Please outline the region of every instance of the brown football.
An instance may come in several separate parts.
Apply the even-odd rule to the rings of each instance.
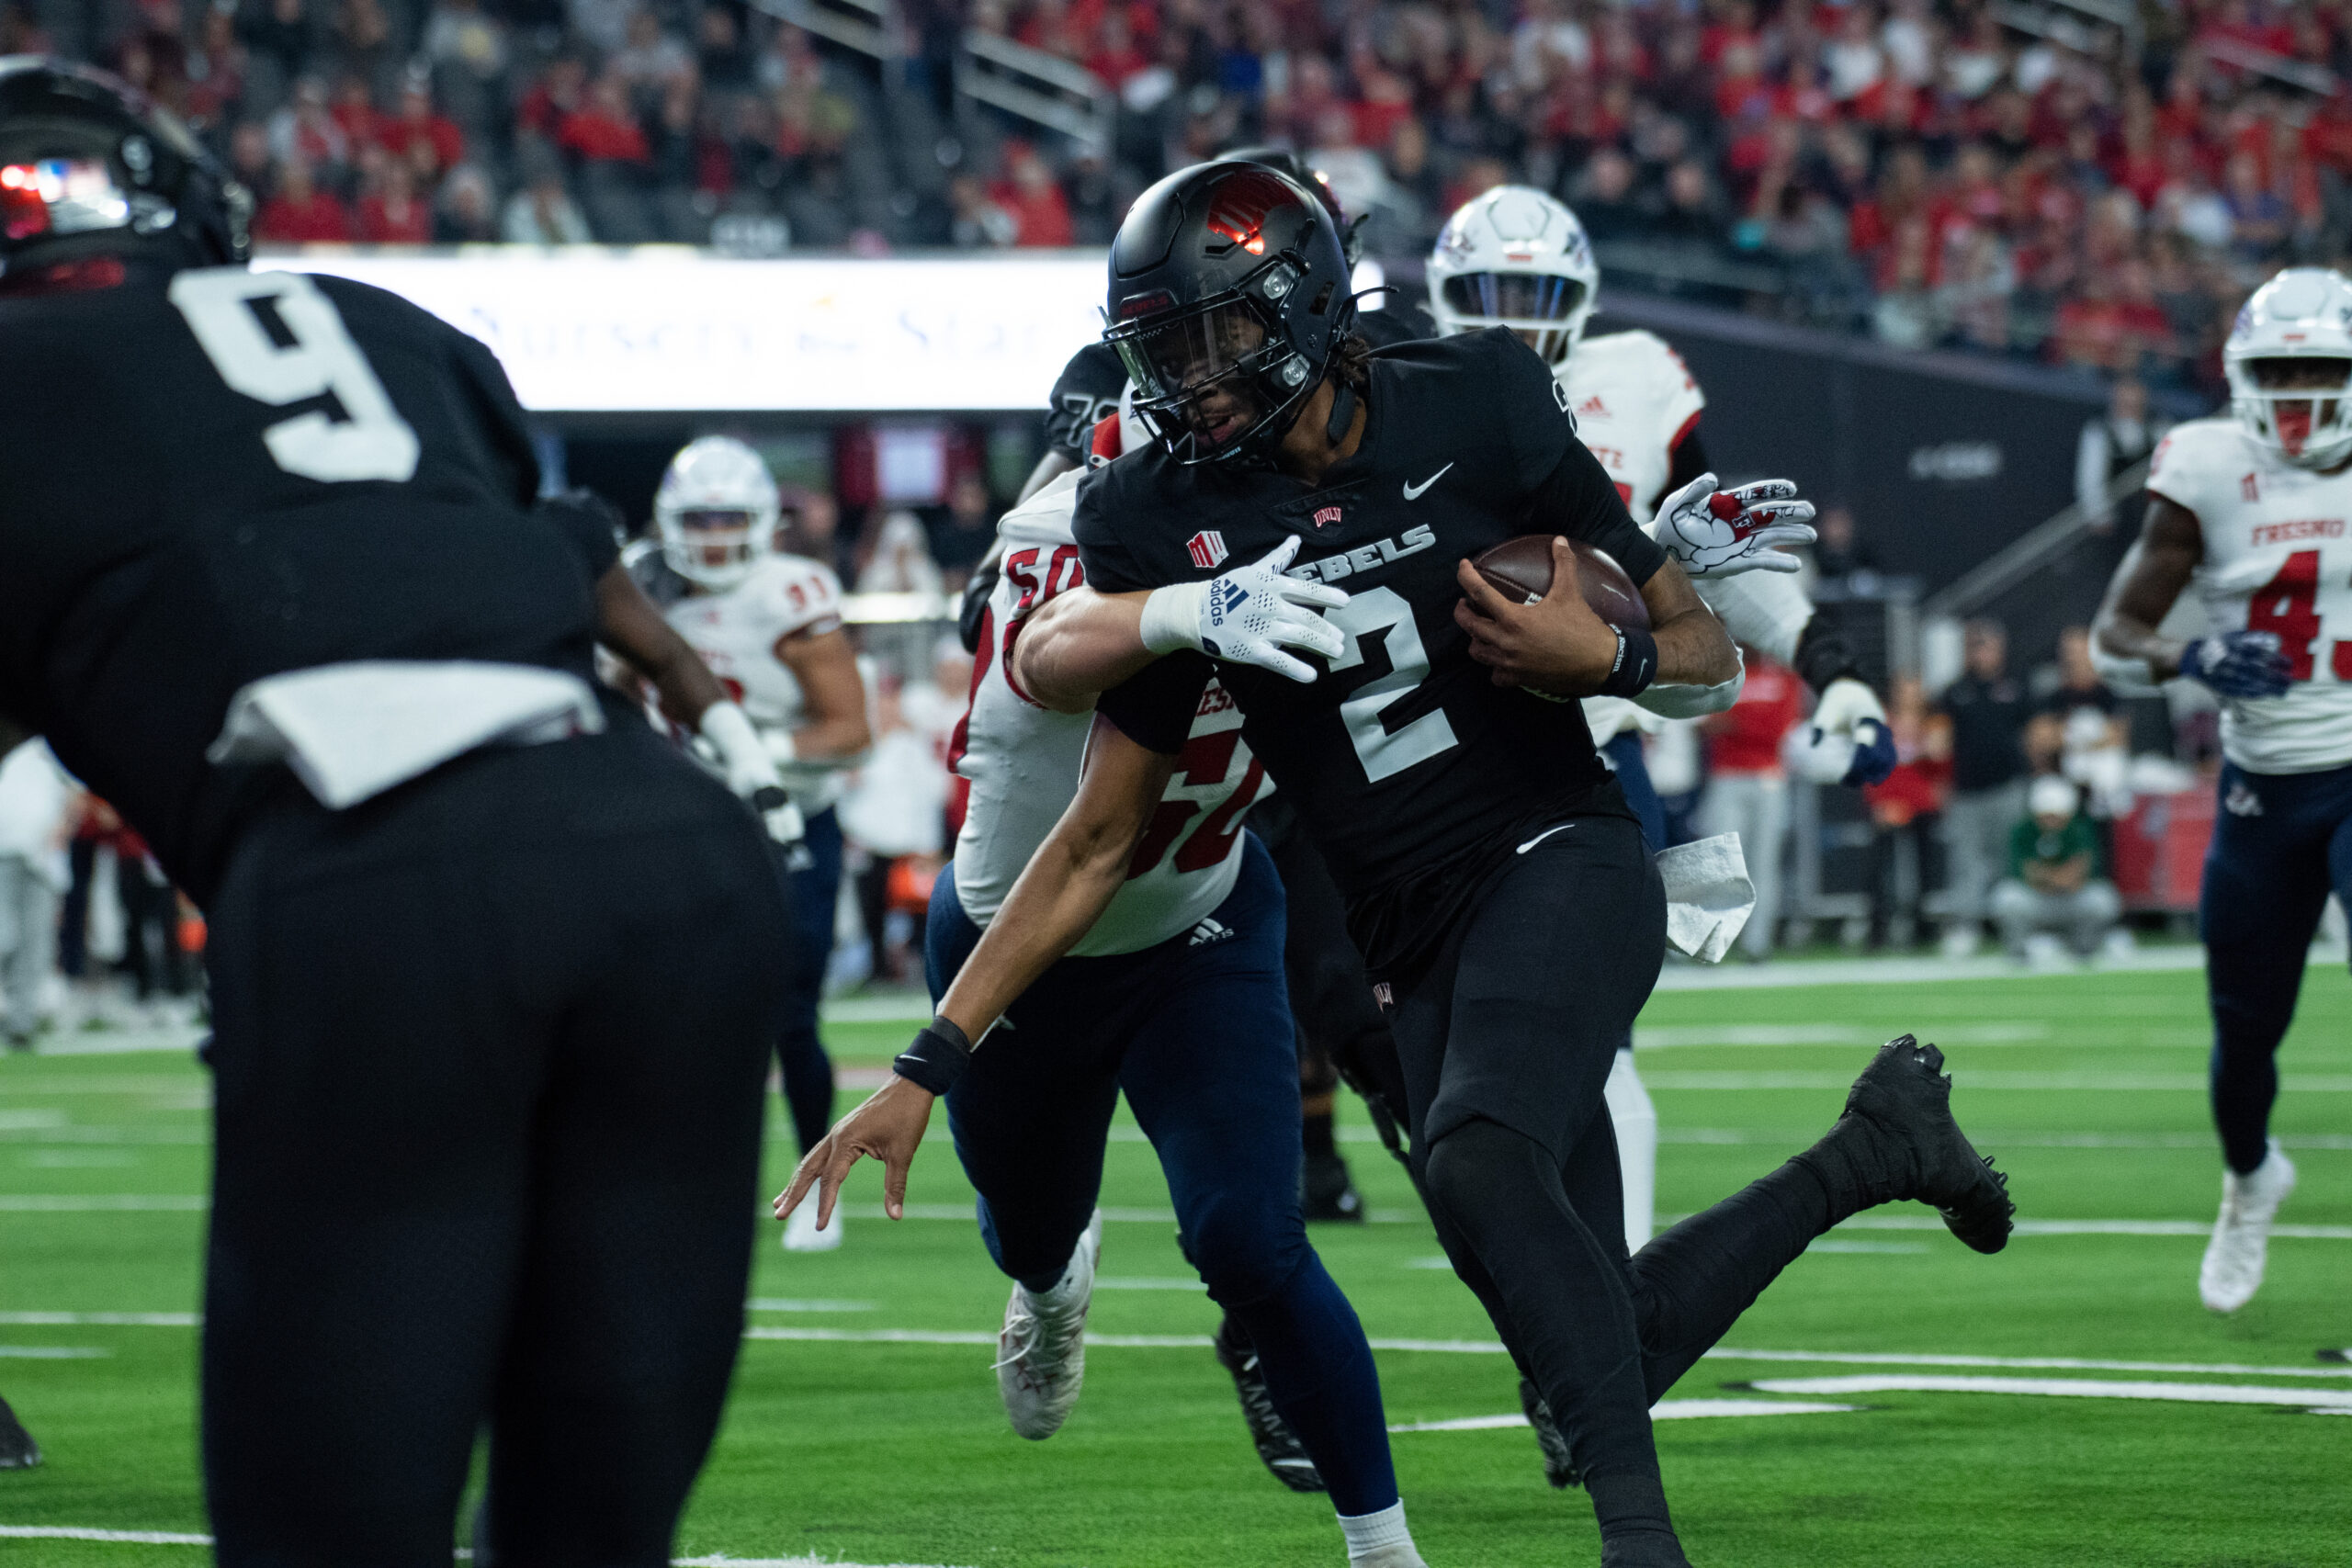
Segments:
[[[1495,590],[1521,604],[1535,604],[1550,592],[1553,574],[1552,535],[1525,535],[1508,539],[1474,558],[1474,567]],[[1572,540],[1570,544],[1577,556],[1579,584],[1587,604],[1601,620],[1612,626],[1648,628],[1651,621],[1645,604],[1629,576],[1610,556],[1585,543]]]

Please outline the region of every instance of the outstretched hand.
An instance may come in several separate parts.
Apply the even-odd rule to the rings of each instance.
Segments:
[[[925,1134],[935,1096],[907,1078],[894,1074],[882,1089],[843,1118],[800,1162],[787,1188],[775,1201],[774,1216],[781,1222],[799,1205],[813,1185],[818,1190],[818,1218],[820,1229],[830,1224],[843,1180],[859,1157],[874,1157],[885,1165],[885,1210],[890,1219],[902,1219],[910,1163]]]
[[[1659,502],[1651,531],[1657,542],[1673,553],[1690,578],[1734,576],[1751,570],[1792,572],[1803,564],[1782,547],[1812,544],[1816,533],[1808,524],[1815,513],[1812,503],[1796,498],[1796,485],[1785,479],[1768,479],[1717,492],[1715,475],[1705,473]]]

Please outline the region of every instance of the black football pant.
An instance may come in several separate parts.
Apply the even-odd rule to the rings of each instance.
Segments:
[[[781,1019],[788,922],[757,823],[726,794],[633,725],[632,732],[477,754],[342,815],[302,804],[281,808],[245,831],[211,913],[217,1145],[202,1363],[207,1488],[221,1563],[275,1568],[393,1568],[450,1562],[459,1497],[477,1433],[490,1433],[490,1491],[482,1539],[501,1568],[666,1563],[677,1514],[713,1436],[737,1347],[754,1218],[764,1067]]]
[[[1617,1050],[1656,981],[1664,952],[1665,894],[1638,825],[1625,817],[1586,817],[1530,842],[1458,926],[1423,975],[1396,989],[1390,1018],[1407,1078],[1416,1163],[1442,1246],[1553,1410],[1587,1483],[1614,1562],[1676,1562],[1647,1410],[1726,1330],[1760,1291],[1830,1223],[1829,1200],[1815,1177],[1793,1163],[1626,1255],[1618,1155],[1603,1091]]]

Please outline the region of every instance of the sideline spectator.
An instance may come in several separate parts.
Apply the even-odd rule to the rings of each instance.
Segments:
[[[2113,382],[2107,411],[2085,423],[2079,437],[2075,478],[2076,502],[2093,530],[2129,538],[2136,536],[2137,515],[2143,492],[2136,490],[2119,495],[2114,484],[2133,467],[2149,459],[2169,428],[2169,421],[2150,414],[2146,388],[2136,378],[2125,376]]]
[[[2117,935],[2128,946],[2129,935],[2120,930],[2120,902],[2113,884],[2100,877],[2098,839],[2091,823],[2080,813],[2076,786],[2062,777],[2036,778],[2028,795],[2029,814],[2013,825],[2009,835],[2007,876],[1994,888],[1991,906],[2008,953],[2022,962],[2054,956],[2056,942],[2051,932],[2064,932],[2077,957],[2088,958]]]
[[[550,160],[527,187],[517,191],[507,203],[501,222],[502,236],[509,243],[547,245],[588,243],[594,237],[586,220],[566,189],[560,167]]]
[[[1899,761],[1887,779],[1862,790],[1871,820],[1870,946],[1906,949],[1917,943],[1924,893],[1939,882],[1941,811],[1949,762],[1931,749],[1925,696],[1917,675],[1902,675],[1892,682],[1887,707]]]
[[[1964,672],[1943,694],[1938,710],[1950,730],[1951,784],[1943,817],[1947,873],[1945,953],[1959,957],[1973,952],[1981,936],[1987,892],[2005,861],[2010,829],[2022,814],[2026,764],[2021,738],[2030,712],[2026,689],[2007,672],[2006,630],[1996,622],[1979,620],[1969,623],[1964,632]]]
[[[43,741],[28,739],[0,758],[0,1033],[10,1050],[28,1051],[43,1021],[44,991],[55,964],[60,899],[70,881],[64,848],[75,818],[75,789]]]
[[[1743,954],[1753,963],[1768,958],[1774,945],[1781,893],[1781,865],[1787,830],[1787,784],[1782,760],[1782,744],[1804,715],[1804,687],[1794,673],[1754,649],[1743,649],[1747,677],[1734,706],[1701,722],[1707,742],[1707,782],[1700,810],[1706,834],[1738,833],[1756,893],[1756,906],[1738,941]]]
[[[924,518],[930,553],[943,574],[946,592],[958,592],[994,541],[998,510],[992,505],[985,475],[969,469],[958,474],[950,486],[948,504]]]
[[[363,243],[420,245],[429,243],[435,235],[432,209],[415,194],[415,178],[408,164],[396,157],[386,160],[377,188],[361,199],[356,215],[355,237]]]
[[[253,226],[256,240],[278,243],[344,243],[353,238],[351,220],[342,202],[330,191],[314,185],[311,165],[299,156],[280,164],[275,195],[262,206]]]

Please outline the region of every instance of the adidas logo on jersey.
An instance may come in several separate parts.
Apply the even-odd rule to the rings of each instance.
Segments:
[[[1194,947],[1211,944],[1232,939],[1238,933],[1212,918],[1203,919],[1192,931],[1188,946]]]
[[[1601,397],[1596,393],[1577,407],[1575,412],[1577,418],[1609,417],[1609,412]]]

